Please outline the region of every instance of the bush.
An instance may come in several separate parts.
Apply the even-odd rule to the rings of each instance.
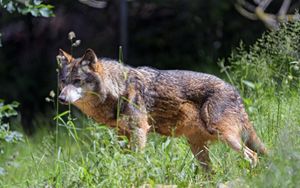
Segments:
[[[31,15],[36,17],[37,16],[47,17],[54,16],[53,9],[54,8],[52,5],[44,4],[43,5],[42,0],[28,0],[24,1],[12,0],[0,0],[0,7],[2,7],[11,13],[17,11],[17,12],[25,15],[26,14],[31,14]]]
[[[16,102],[14,102],[10,104],[4,104],[4,101],[0,99],[0,152],[2,155],[4,152],[3,148],[1,148],[4,144],[5,143],[15,143],[19,141],[22,141],[22,134],[16,131],[11,131],[10,128],[9,123],[4,123],[4,119],[7,118],[18,115],[15,109],[16,108],[17,108],[19,104]],[[0,174],[2,174],[4,173],[4,169],[0,167]]]
[[[232,83],[240,89],[241,92],[249,96],[254,91],[259,92],[260,89],[274,89],[277,91],[292,89],[297,89],[299,85],[300,67],[300,48],[299,44],[300,38],[300,22],[296,22],[294,23],[282,25],[281,30],[271,31],[265,34],[247,51],[242,42],[238,49],[234,52],[228,60],[230,62],[230,66],[222,69],[228,71]]]

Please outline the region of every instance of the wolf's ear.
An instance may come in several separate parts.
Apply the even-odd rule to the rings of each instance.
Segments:
[[[88,65],[90,66],[96,63],[97,61],[97,57],[95,53],[92,49],[87,49],[82,59],[82,65]]]
[[[74,59],[72,56],[72,55],[69,54],[61,49],[59,49],[59,55],[56,57],[60,59],[60,61],[61,61],[68,64],[72,62]]]

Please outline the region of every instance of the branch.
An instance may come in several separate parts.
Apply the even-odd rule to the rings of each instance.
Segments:
[[[236,8],[239,13],[249,19],[254,20],[261,20],[268,28],[273,29],[277,29],[279,26],[281,22],[294,21],[299,21],[300,19],[299,15],[295,14],[287,14],[290,8],[291,4],[291,0],[283,0],[283,2],[277,14],[278,15],[267,13],[265,11],[272,1],[273,0],[255,0],[251,3],[246,0],[235,0],[237,1],[235,5]]]
[[[87,5],[91,7],[98,8],[105,8],[107,4],[107,2],[105,1],[89,0],[79,0],[79,2],[80,2]]]
[[[278,13],[279,16],[287,15],[286,14],[290,6],[291,2],[291,0],[284,0],[280,9]]]
[[[239,4],[235,4],[235,7],[239,13],[245,17],[247,17],[249,19],[254,20],[258,20],[257,16],[255,15],[257,14],[252,13],[249,11],[245,9],[240,5]]]
[[[262,21],[268,28],[273,29],[278,29],[279,25],[279,23],[275,15],[271,14],[265,13],[263,9],[259,7],[257,7],[255,13],[257,15],[258,19]]]

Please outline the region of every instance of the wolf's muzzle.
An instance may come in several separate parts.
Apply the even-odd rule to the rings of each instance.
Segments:
[[[58,99],[60,103],[64,104],[68,104],[68,102],[66,96],[62,95],[59,95]]]

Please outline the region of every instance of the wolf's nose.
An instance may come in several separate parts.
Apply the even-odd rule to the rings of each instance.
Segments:
[[[67,103],[66,97],[62,95],[58,95],[60,96],[58,98],[59,102],[63,103]]]

